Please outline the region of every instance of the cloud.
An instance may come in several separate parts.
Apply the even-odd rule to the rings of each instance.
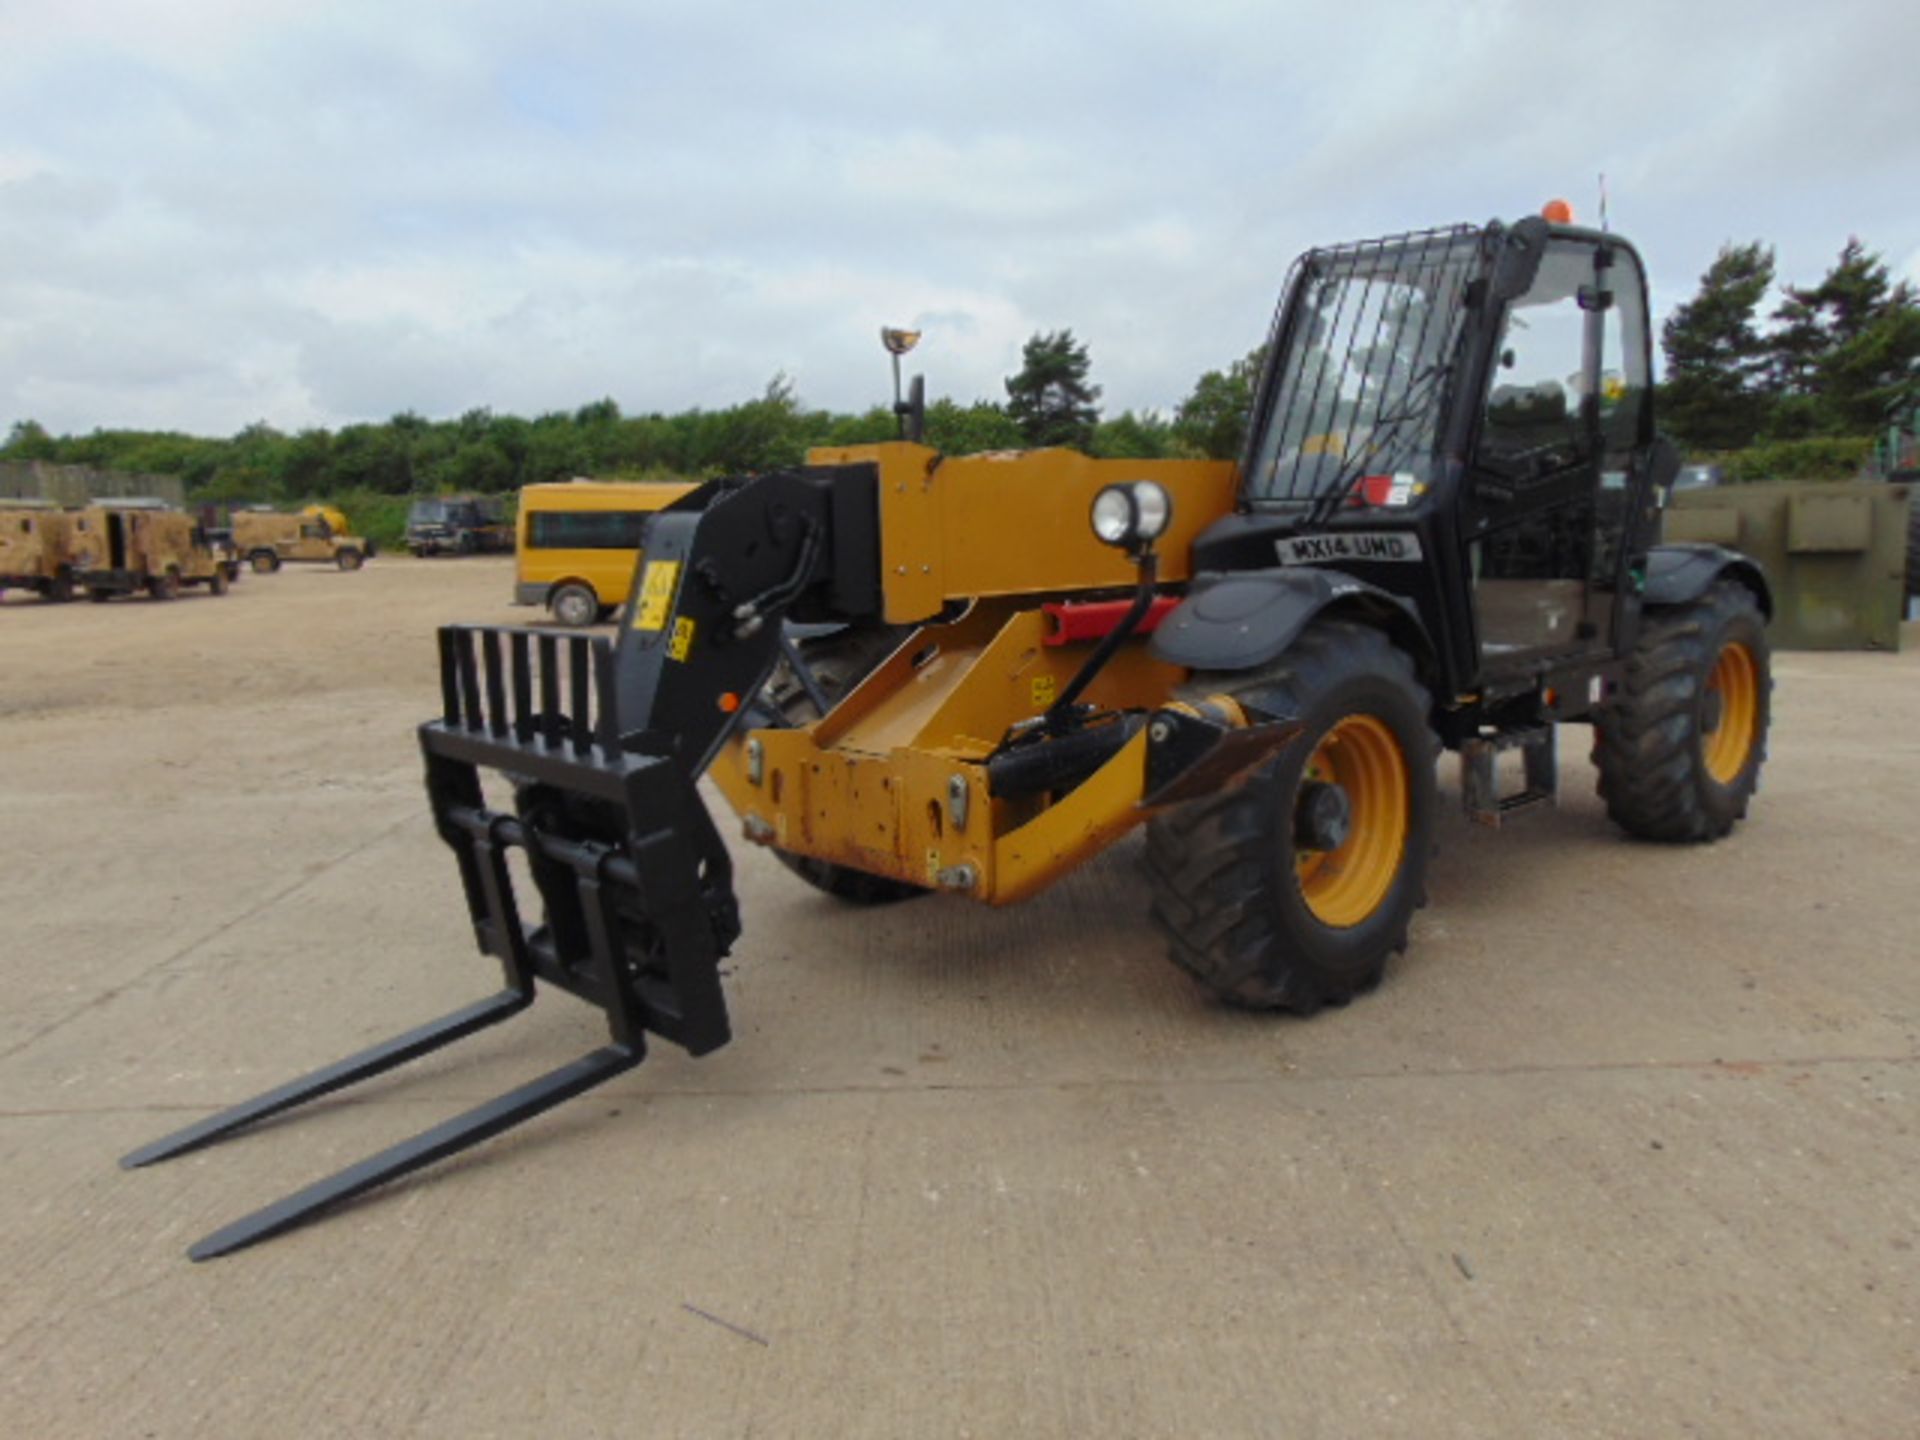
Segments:
[[[1920,101],[1904,73],[1915,27],[1905,0],[1841,0],[1816,12],[1719,0],[1686,6],[1627,0],[1592,16],[1509,0],[1361,8],[1203,0],[1131,7],[853,4],[824,12],[768,3],[297,5],[276,0],[185,0],[169,5],[83,2],[0,12],[0,423],[31,415],[58,431],[133,424],[225,433],[261,418],[284,428],[472,408],[531,413],[610,394],[631,411],[731,404],[784,370],[810,404],[859,409],[890,394],[880,324],[924,324],[920,363],[935,394],[996,396],[1033,330],[1069,327],[1089,345],[1109,409],[1172,407],[1199,375],[1257,344],[1292,254],[1313,242],[1524,211],[1564,193],[1590,215],[1597,171],[1608,173],[1615,223],[1641,242],[1663,307],[1686,297],[1722,239],[1767,238],[1789,278],[1815,277],[1852,232],[1894,257],[1920,256],[1920,210],[1907,159]]]

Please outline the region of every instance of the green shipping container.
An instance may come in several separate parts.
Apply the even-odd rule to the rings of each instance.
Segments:
[[[1775,613],[1768,633],[1775,649],[1899,649],[1903,608],[1909,498],[1907,486],[1843,481],[1754,483],[1677,492],[1663,518],[1663,539],[1722,544],[1742,551],[1763,565],[1774,591]]]

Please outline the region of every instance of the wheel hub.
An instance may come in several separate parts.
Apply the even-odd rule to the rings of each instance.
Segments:
[[[1352,805],[1346,790],[1337,784],[1309,780],[1302,782],[1295,808],[1295,839],[1298,847],[1311,851],[1328,852],[1339,849],[1350,836],[1352,824]]]
[[[1710,735],[1718,731],[1722,723],[1725,708],[1723,698],[1719,690],[1715,687],[1704,694],[1701,715],[1701,728],[1703,732]]]
[[[1761,741],[1763,696],[1761,672],[1752,652],[1742,641],[1734,640],[1724,645],[1716,658],[1702,698],[1701,723],[1702,758],[1711,780],[1723,786],[1733,784],[1745,769]]]

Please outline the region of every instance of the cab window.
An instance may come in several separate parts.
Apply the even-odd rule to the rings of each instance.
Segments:
[[[1485,410],[1480,451],[1481,462],[1505,478],[1522,480],[1569,468],[1594,458],[1592,442],[1582,423],[1582,403],[1590,388],[1585,362],[1588,314],[1602,306],[1592,245],[1553,246],[1543,258],[1533,288],[1510,308]]]
[[[1634,452],[1651,439],[1649,399],[1650,386],[1648,337],[1644,287],[1635,262],[1628,255],[1618,255],[1609,270],[1608,286],[1611,299],[1602,316],[1601,370],[1599,386],[1599,411],[1602,445],[1608,470],[1623,469]]]

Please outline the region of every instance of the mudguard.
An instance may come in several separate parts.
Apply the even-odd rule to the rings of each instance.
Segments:
[[[1705,543],[1674,543],[1650,547],[1647,557],[1643,602],[1650,606],[1667,606],[1688,603],[1701,597],[1723,573],[1730,573],[1754,592],[1764,615],[1770,620],[1775,614],[1771,590],[1762,567],[1752,558],[1727,547]]]
[[[1159,660],[1197,670],[1239,671],[1257,669],[1280,657],[1315,617],[1332,608],[1379,625],[1423,663],[1432,655],[1431,642],[1413,607],[1405,600],[1340,570],[1298,566],[1198,576],[1183,602],[1161,624],[1151,641],[1151,653]]]

